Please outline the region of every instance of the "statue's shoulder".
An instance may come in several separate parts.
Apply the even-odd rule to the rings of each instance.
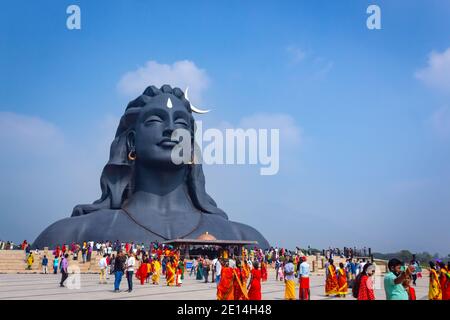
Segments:
[[[120,210],[116,210],[102,209],[89,214],[61,219],[55,222],[49,226],[38,236],[34,242],[34,246],[40,248],[48,246],[52,247],[64,243],[76,242],[94,239],[96,234],[104,234],[114,225],[125,225],[127,219]]]

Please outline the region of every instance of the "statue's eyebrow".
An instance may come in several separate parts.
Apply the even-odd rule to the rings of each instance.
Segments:
[[[150,108],[149,110],[145,111],[143,115],[142,114],[142,119],[145,121],[149,116],[156,115],[165,118],[169,117],[168,116],[168,114],[166,110],[158,108]]]
[[[178,110],[174,112],[174,119],[181,117],[182,118],[188,122],[189,122],[189,116],[187,112],[185,111]]]

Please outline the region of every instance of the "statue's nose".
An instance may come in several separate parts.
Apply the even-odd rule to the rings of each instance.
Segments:
[[[168,122],[163,132],[163,135],[166,136],[171,136],[174,130],[175,130],[174,125],[172,121],[168,121]]]

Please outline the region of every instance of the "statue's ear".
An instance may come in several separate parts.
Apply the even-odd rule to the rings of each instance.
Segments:
[[[126,144],[127,142],[127,148],[129,151],[134,150],[135,150],[135,132],[134,130],[130,130],[127,135],[127,139]]]

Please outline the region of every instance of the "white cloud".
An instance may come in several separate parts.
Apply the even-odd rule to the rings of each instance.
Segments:
[[[304,60],[307,55],[306,51],[297,46],[293,45],[291,45],[287,47],[286,50],[290,58],[291,63],[293,64],[297,64]]]
[[[16,151],[25,148],[31,151],[45,150],[47,152],[55,148],[58,148],[63,145],[63,137],[60,130],[54,125],[37,117],[26,116],[10,112],[0,112],[0,139],[2,146],[11,151]]]
[[[178,87],[184,91],[186,87],[189,87],[189,99],[195,104],[201,103],[203,93],[208,86],[210,81],[205,70],[198,68],[194,62],[187,60],[177,61],[172,64],[161,64],[152,60],[145,63],[145,65],[138,68],[123,75],[118,84],[118,90],[122,93],[131,96],[135,96],[141,94],[147,86],[152,85],[159,87],[165,84],[169,84],[173,87]]]
[[[450,47],[447,50],[441,53],[433,51],[429,54],[428,65],[424,68],[420,70],[415,73],[416,78],[422,81],[427,85],[447,93],[450,93]]]
[[[429,120],[432,129],[436,135],[443,139],[450,139],[450,107],[446,106],[443,106],[435,111],[431,116]]]
[[[239,127],[244,128],[267,129],[280,129],[280,138],[282,143],[296,146],[300,145],[302,138],[302,129],[295,123],[295,119],[291,116],[287,114],[278,113],[274,114],[266,113],[258,113],[242,118],[239,123]]]
[[[299,64],[304,61],[308,61],[307,65],[311,68],[309,72],[312,72],[312,76],[317,79],[323,78],[332,70],[334,66],[334,62],[318,55],[311,50],[307,50],[303,49],[295,45],[291,45],[285,48],[288,55],[290,64],[294,66]]]

